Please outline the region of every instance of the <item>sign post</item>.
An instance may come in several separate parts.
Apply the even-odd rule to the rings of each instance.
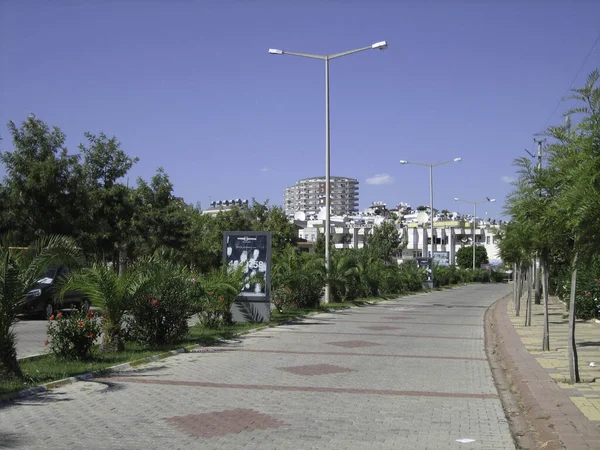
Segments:
[[[232,317],[234,322],[269,322],[270,315],[271,233],[269,232],[235,232],[225,231],[223,237],[223,258],[226,265],[233,268],[239,265],[244,265],[244,278],[258,277],[259,279],[248,283],[243,287],[231,308]]]
[[[419,268],[425,268],[429,276],[430,276],[428,280],[425,280],[423,285],[424,289],[428,289],[430,290],[434,288],[433,282],[431,277],[433,270],[433,258],[423,257],[417,257],[416,260]]]

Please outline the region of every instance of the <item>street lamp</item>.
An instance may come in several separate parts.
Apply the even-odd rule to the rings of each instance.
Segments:
[[[345,56],[362,51],[376,49],[383,50],[387,49],[388,45],[386,41],[381,41],[369,46],[343,52],[330,55],[309,54],[285,51],[277,49],[269,49],[269,54],[280,55],[289,55],[321,60],[325,61],[325,111],[326,115],[325,120],[326,132],[325,136],[326,142],[326,214],[325,250],[326,268],[327,275],[329,275],[331,266],[330,241],[330,204],[331,200],[330,171],[330,117],[329,94],[329,61],[333,59]],[[329,303],[331,291],[329,283],[327,283],[325,293],[325,303]]]
[[[430,214],[431,222],[430,226],[431,242],[431,258],[433,258],[434,245],[433,232],[434,227],[433,224],[433,201],[434,197],[433,192],[433,167],[450,163],[455,162],[459,162],[463,159],[458,157],[451,160],[443,161],[431,164],[427,163],[412,162],[404,160],[399,160],[400,164],[410,164],[424,166],[429,167],[430,171]],[[431,271],[429,275],[429,288],[433,289],[433,267],[431,267]],[[425,242],[424,244],[424,251],[425,249]]]
[[[494,202],[497,200],[486,197],[486,199],[481,201],[473,201],[457,198],[453,199],[456,201],[468,203],[473,204],[474,208],[473,224],[472,235],[472,241],[473,263],[473,271],[476,267],[475,248],[476,248],[475,243],[475,234],[476,218],[477,212],[476,214],[477,205],[490,202]]]

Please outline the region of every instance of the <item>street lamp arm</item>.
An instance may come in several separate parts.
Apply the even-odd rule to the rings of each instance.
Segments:
[[[327,56],[326,58],[330,60],[333,59],[359,52],[373,49],[372,45],[367,47],[364,47],[335,54]]]
[[[455,162],[461,161],[460,160],[459,158],[455,158],[455,159],[443,161],[431,164],[432,168],[433,167],[450,163]]]
[[[401,165],[402,164],[407,164],[423,166],[428,167],[434,167],[454,162],[458,162],[461,161],[461,158],[453,158],[455,159],[443,161],[435,163],[425,163],[409,161],[404,160],[400,160]]]
[[[315,54],[308,54],[295,52],[285,51],[281,51],[281,53],[279,54],[286,55],[290,55],[303,57],[307,58],[324,60],[328,59],[328,56]]]
[[[401,160],[400,163],[403,164],[407,164],[423,166],[428,167],[433,167],[433,165],[432,164],[416,162]]]

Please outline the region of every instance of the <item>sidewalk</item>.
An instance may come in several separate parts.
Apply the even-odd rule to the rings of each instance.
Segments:
[[[549,301],[550,333],[550,352],[542,352],[543,320],[543,305],[532,305],[532,327],[525,327],[525,300],[521,306],[521,316],[516,317],[511,294],[499,302],[495,309],[496,324],[502,343],[497,349],[504,359],[504,366],[509,375],[510,381],[523,406],[530,426],[535,430],[536,439],[546,444],[546,449],[565,448],[570,450],[589,449],[600,449],[600,384],[594,381],[600,377],[600,326],[592,321],[588,322],[576,321],[576,339],[578,350],[581,382],[575,385],[569,384],[569,370],[567,354],[568,324],[564,305],[554,298]],[[596,366],[589,366],[590,362],[594,362]]]
[[[371,305],[314,316],[289,325],[266,329],[247,335],[218,352],[181,354],[107,377],[87,380],[0,406],[0,443],[15,449],[251,449],[341,449],[395,449],[440,450],[454,449],[509,450],[515,447],[485,353],[483,319],[486,308],[511,290],[507,284],[486,284],[411,296]]]

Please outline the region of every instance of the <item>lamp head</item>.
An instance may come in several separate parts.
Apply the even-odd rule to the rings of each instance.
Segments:
[[[460,199],[458,198],[454,198],[455,201],[460,201]]]
[[[458,162],[462,161],[462,158],[460,157],[456,157],[458,158],[454,158],[453,161],[454,162]]]
[[[388,45],[386,41],[380,41],[382,42],[378,42],[372,45],[372,49],[378,49],[383,50],[387,49]]]
[[[269,52],[270,54],[281,55],[283,54],[283,51],[278,49],[269,49]]]
[[[400,162],[399,160],[400,164],[408,164],[408,161],[404,160],[400,160]]]

